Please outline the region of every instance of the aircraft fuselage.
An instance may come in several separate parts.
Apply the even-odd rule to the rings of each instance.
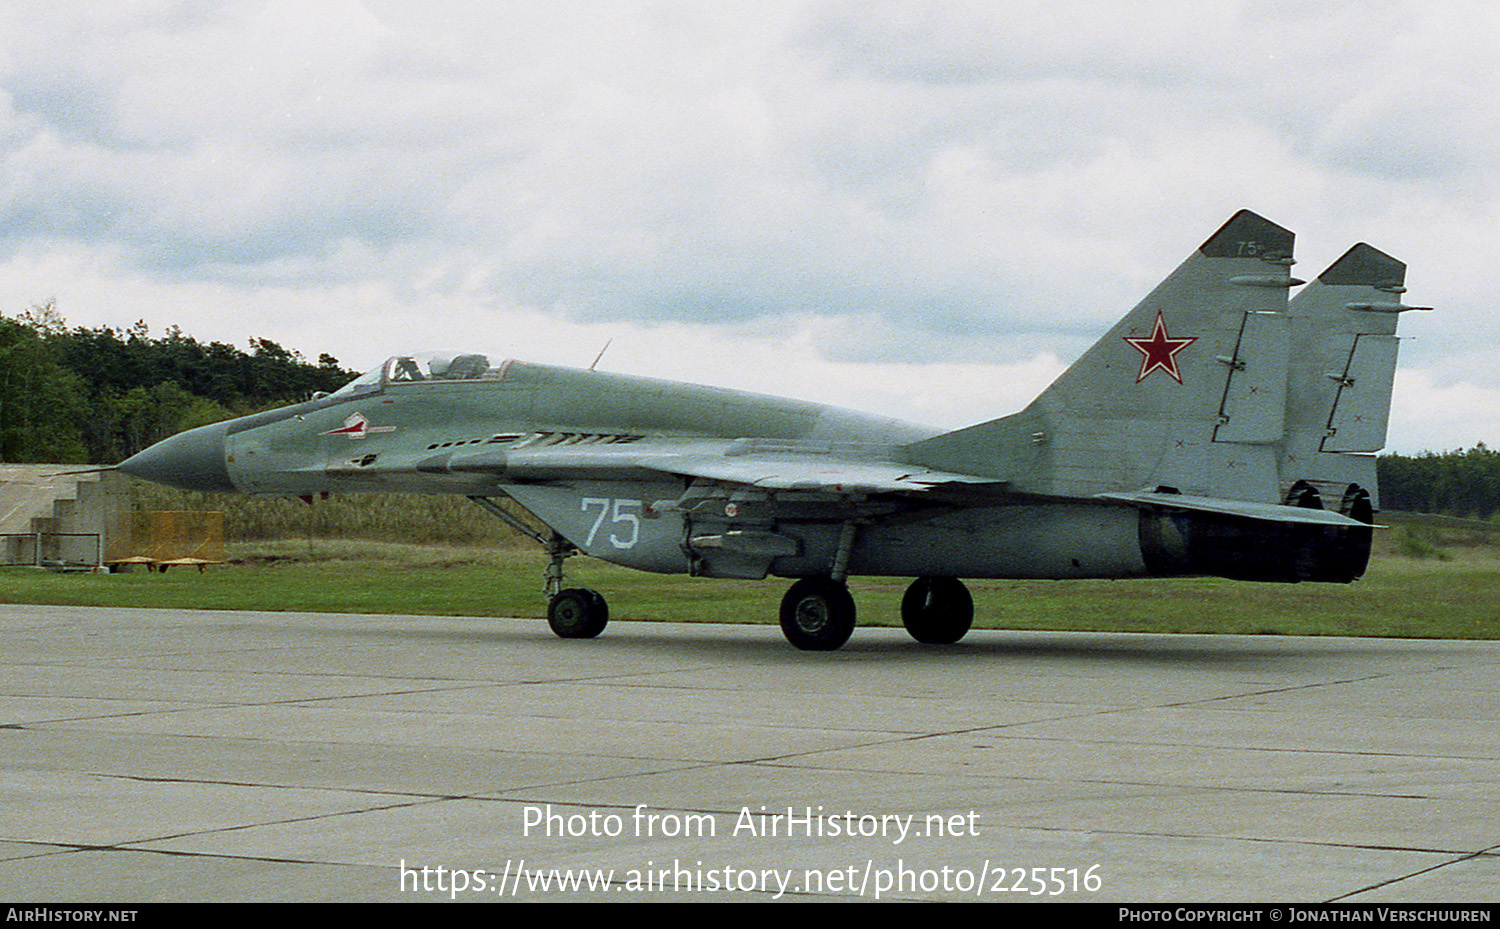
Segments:
[[[485,355],[398,356],[327,397],[175,435],[120,464],[123,472],[190,489],[298,496],[380,491],[465,494],[510,520],[491,498],[510,497],[551,530],[531,533],[548,551],[549,620],[560,636],[593,637],[608,619],[602,595],[562,587],[562,560],[576,550],[640,570],[729,578],[800,577],[782,602],[781,627],[800,648],[837,648],[853,629],[855,609],[843,581],[852,574],[916,576],[902,603],[902,621],[921,642],[954,642],[968,630],[973,604],[958,578],[1108,578],[1203,575],[1262,581],[1352,581],[1365,571],[1378,499],[1372,454],[1384,441],[1396,355],[1395,326],[1406,265],[1364,244],[1355,246],[1290,302],[1293,235],[1257,215],[1241,210],[1021,412],[950,432],[804,402],[702,386],[510,361],[493,367]]]

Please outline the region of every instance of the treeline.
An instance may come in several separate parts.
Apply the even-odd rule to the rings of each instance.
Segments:
[[[1500,511],[1500,452],[1479,443],[1472,449],[1410,456],[1390,454],[1378,458],[1378,476],[1382,508],[1389,510],[1428,513],[1487,520]]]
[[[178,431],[306,398],[315,390],[333,391],[356,375],[325,353],[313,364],[268,339],[250,339],[250,352],[220,342],[202,344],[172,326],[163,337],[152,337],[143,321],[127,329],[70,327],[50,301],[11,318],[0,314],[0,462],[115,463]]]

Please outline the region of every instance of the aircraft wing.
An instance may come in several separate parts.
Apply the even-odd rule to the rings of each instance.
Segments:
[[[920,465],[882,460],[867,460],[829,454],[725,454],[724,448],[684,448],[680,450],[623,449],[606,446],[553,446],[509,451],[487,451],[430,463],[428,470],[461,473],[492,473],[501,478],[519,480],[606,479],[659,474],[698,478],[771,490],[846,493],[918,493],[945,486],[964,485],[1003,486],[992,478],[941,471]]]
[[[938,471],[917,465],[878,461],[868,462],[818,456],[773,458],[704,459],[682,456],[650,459],[644,463],[655,470],[773,490],[848,492],[922,492],[941,485],[962,484],[996,484],[993,479]]]

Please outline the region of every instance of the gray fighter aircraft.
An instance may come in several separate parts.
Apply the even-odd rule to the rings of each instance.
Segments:
[[[184,432],[131,457],[117,468],[142,478],[195,490],[302,496],[374,491],[464,494],[522,529],[547,548],[548,623],[558,636],[589,639],[604,630],[609,613],[603,595],[564,586],[563,559],[579,551],[640,570],[722,578],[795,578],[780,607],[781,628],[798,649],[836,649],[849,638],[857,612],[845,583],[850,574],[915,576],[900,608],[906,629],[923,643],[955,643],[970,629],[974,604],[961,578],[1112,578],[1207,575],[1258,581],[1353,581],[1366,569],[1377,499],[1374,455],[1384,444],[1394,369],[1405,265],[1365,244],[1356,245],[1290,302],[1293,233],[1241,210],[1023,411],[951,433],[808,403],[699,386],[462,354],[440,357],[398,356],[333,393],[303,403]],[[495,503],[508,496],[551,530],[533,531]]]

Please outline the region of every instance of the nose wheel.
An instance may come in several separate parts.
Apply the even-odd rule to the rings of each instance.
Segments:
[[[578,553],[578,549],[555,531],[545,542],[549,556],[549,563],[545,570],[548,609],[547,614],[549,626],[557,636],[567,639],[587,639],[597,637],[606,627],[608,620],[608,606],[602,594],[587,588],[564,588],[564,559]]]
[[[531,538],[544,548],[549,558],[544,573],[548,623],[554,633],[563,638],[595,638],[604,630],[608,621],[608,608],[604,597],[594,590],[583,588],[564,588],[564,559],[578,553],[577,547],[555,531],[545,535],[487,497],[475,495],[469,498],[519,532]]]
[[[561,638],[577,639],[597,637],[604,629],[608,620],[608,608],[604,596],[590,589],[574,588],[560,591],[549,599],[548,612],[548,623],[553,632]]]

